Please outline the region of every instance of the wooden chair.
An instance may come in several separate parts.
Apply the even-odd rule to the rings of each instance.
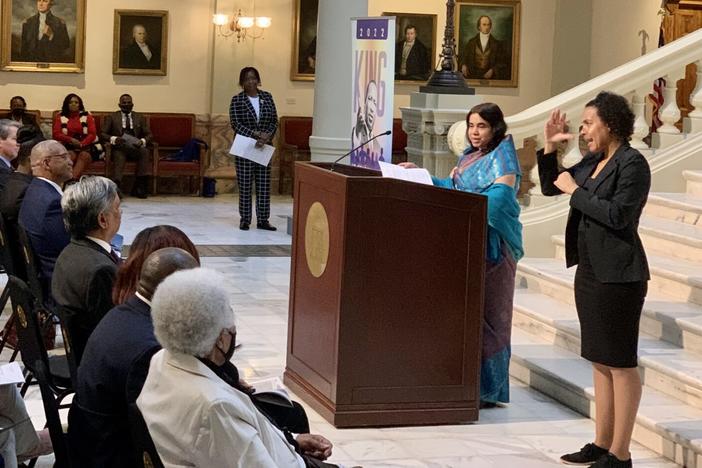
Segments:
[[[309,142],[309,138],[312,133],[312,117],[299,117],[285,116],[280,118],[278,152],[280,156],[279,163],[279,181],[278,190],[280,194],[291,194],[294,186],[294,163],[297,161],[309,161],[311,157]]]
[[[168,156],[176,153],[182,149],[185,144],[195,137],[195,127],[196,119],[194,114],[162,113],[150,113],[149,118],[153,139],[157,144],[153,165],[153,193],[158,193],[158,182],[160,177],[188,177],[190,193],[194,191],[194,181],[197,180],[197,192],[202,194],[202,186],[205,169],[208,165],[208,153],[206,145],[200,145],[199,160],[187,161],[177,161],[169,160]]]
[[[402,119],[393,119],[392,140],[392,163],[396,164],[400,162],[407,162],[407,157],[406,149],[408,136],[407,135],[402,128]]]

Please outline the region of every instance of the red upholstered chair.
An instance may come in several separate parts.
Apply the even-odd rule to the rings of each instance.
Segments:
[[[153,192],[158,194],[158,178],[163,177],[188,177],[190,192],[193,192],[194,180],[197,180],[197,190],[202,194],[202,184],[205,170],[208,164],[207,158],[208,154],[206,145],[200,145],[200,156],[199,160],[184,162],[165,159],[170,155],[176,153],[189,141],[194,137],[196,119],[194,114],[162,113],[150,113],[149,118],[153,139],[157,144],[153,165]]]
[[[280,158],[279,193],[292,193],[294,185],[294,161],[309,161],[311,157],[309,142],[309,138],[312,133],[312,117],[289,117],[287,116],[280,119],[279,134],[279,145],[278,150]]]
[[[110,167],[110,158],[109,151],[104,144],[102,145],[105,150],[104,158],[100,160],[91,162],[92,163],[83,170],[83,175],[96,175],[108,177],[108,167]],[[90,112],[94,119],[96,127],[96,134],[99,142],[102,120],[107,113],[108,112]],[[58,109],[52,113],[52,123],[59,113]]]
[[[393,119],[392,142],[392,163],[396,164],[400,162],[407,162],[407,154],[405,149],[407,145],[407,135],[402,128],[402,119]]]

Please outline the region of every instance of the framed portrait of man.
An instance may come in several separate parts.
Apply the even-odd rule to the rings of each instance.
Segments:
[[[319,0],[295,0],[294,4],[293,25],[293,43],[291,63],[291,80],[296,81],[313,81],[315,76],[316,58],[317,26],[318,8]]]
[[[86,0],[3,0],[1,11],[1,34],[0,69],[10,71],[29,71],[83,73],[84,69],[85,23]]]
[[[458,64],[459,69],[470,85],[486,87],[518,87],[519,45],[521,0],[458,0],[456,20]]]
[[[414,84],[427,81],[436,63],[436,47],[437,15],[426,14],[383,12],[383,16],[396,16],[395,61],[395,82],[402,84]]]
[[[167,72],[168,16],[168,11],[158,10],[115,10],[114,23],[113,58],[113,74],[128,75],[160,75],[165,76]]]

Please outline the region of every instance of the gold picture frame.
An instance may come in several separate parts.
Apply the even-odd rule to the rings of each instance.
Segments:
[[[40,16],[37,2],[22,0],[3,0],[0,10],[2,19],[0,26],[0,70],[7,71],[77,73],[84,73],[86,0],[65,0],[57,5],[50,3],[45,11],[45,21],[46,33],[39,34]]]
[[[295,0],[293,5],[294,9],[293,14],[293,28],[291,67],[290,79],[293,81],[314,81],[315,77],[314,71],[316,62],[317,16],[318,12],[319,0]]]
[[[437,63],[437,14],[408,13],[384,12],[382,16],[396,16],[396,30],[395,75],[395,84],[416,84],[426,82],[429,78]],[[423,48],[422,55],[428,55],[426,69],[420,74],[417,69],[413,74],[411,70],[403,77],[398,69],[402,59],[402,52],[403,51],[407,26],[414,26],[417,44],[410,51],[410,55],[419,58],[415,53],[414,48],[418,46]]]
[[[150,75],[163,76],[167,75],[168,31],[168,11],[162,10],[131,10],[122,9],[114,11],[113,66],[113,75]]]
[[[457,12],[455,22],[458,52],[458,68],[463,74],[469,85],[479,87],[518,87],[521,0],[457,0]],[[487,43],[483,46],[480,39],[481,27],[489,36]]]

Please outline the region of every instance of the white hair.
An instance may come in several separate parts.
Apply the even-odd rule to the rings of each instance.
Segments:
[[[176,272],[168,276],[157,288],[152,300],[152,317],[156,339],[165,349],[199,357],[204,357],[212,350],[221,331],[234,325],[234,315],[226,291],[222,285],[224,280],[221,274],[211,269],[199,268]]]

